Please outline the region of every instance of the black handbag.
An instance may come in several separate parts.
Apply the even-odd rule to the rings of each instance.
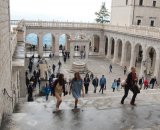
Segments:
[[[140,90],[137,84],[136,83],[133,87],[134,92],[136,93],[140,93]]]

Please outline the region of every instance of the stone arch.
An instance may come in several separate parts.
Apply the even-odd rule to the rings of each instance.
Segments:
[[[59,50],[63,50],[61,49],[68,51],[70,51],[70,42],[69,44],[70,35],[69,35],[65,33],[64,33],[60,35],[59,38]]]
[[[125,47],[124,51],[126,51],[125,55],[126,53],[125,57],[125,60],[126,66],[130,66],[131,54],[132,47],[130,41],[128,41],[125,43]]]
[[[155,66],[157,55],[156,49],[152,46],[149,46],[146,51],[146,60],[144,61],[144,65],[146,68],[146,73],[149,74],[153,74],[155,71]]]
[[[52,51],[55,43],[55,38],[51,33],[47,33],[45,34],[44,34],[42,38],[43,50],[46,51]]]
[[[25,38],[26,44],[26,50],[33,51],[37,51],[39,39],[38,35],[35,33],[31,33],[27,34]]]
[[[114,56],[114,52],[115,48],[114,50],[115,44],[115,40],[112,36],[110,40],[111,48],[111,58],[115,57]]]
[[[93,46],[94,52],[99,52],[100,39],[101,38],[97,35],[93,35]]]
[[[117,44],[118,52],[117,61],[120,62],[122,57],[122,40],[120,39],[117,40]]]
[[[135,63],[136,71],[139,72],[140,72],[142,60],[143,58],[143,49],[141,44],[139,43],[137,43],[134,47],[134,54],[133,63]]]
[[[109,54],[108,53],[108,36],[105,36],[105,55]]]

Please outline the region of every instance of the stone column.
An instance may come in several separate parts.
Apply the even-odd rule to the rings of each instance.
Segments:
[[[125,45],[126,47],[125,43],[122,43],[122,55],[120,64],[121,66],[125,66],[126,64],[126,51],[128,51],[124,48],[126,48]]]
[[[144,77],[144,70],[146,69],[145,64],[148,64],[143,62],[146,61],[147,57],[146,51],[146,47],[144,46],[142,46],[143,54],[143,56],[141,64],[141,68],[139,76],[141,77],[143,75]]]
[[[92,50],[93,53],[94,51],[94,47],[95,39],[93,35],[91,44]]]
[[[71,43],[71,41],[68,41],[70,42],[70,58],[71,64],[73,62],[74,52],[74,45],[75,44]]]
[[[156,52],[156,59],[155,63],[154,76],[158,77],[159,76],[160,66],[160,58],[159,49],[157,49]]]
[[[25,83],[25,67],[21,67],[20,69],[19,67],[19,71],[20,85],[20,97],[26,97],[27,91]]]
[[[39,54],[42,58],[43,56],[43,45],[42,38],[42,34],[39,34],[38,37],[38,56]]]
[[[58,56],[59,56],[59,36],[57,36],[59,35],[55,36],[55,55]]]
[[[85,57],[85,61],[87,64],[89,53],[89,40],[88,42],[85,46],[85,50],[86,54]]]
[[[119,43],[117,42],[115,42],[114,46],[115,50],[114,51],[114,55],[113,62],[116,63],[118,58],[118,49]]]
[[[67,47],[66,50],[69,51],[70,51],[70,43],[67,35],[67,41],[66,39],[67,43]]]
[[[104,56],[105,56],[105,39],[104,32],[101,32],[99,46],[99,55]]]
[[[130,65],[129,69],[130,71],[131,67],[135,67],[135,61],[136,55],[133,47],[131,46],[132,47],[131,50],[131,54]]]
[[[108,38],[108,42],[109,40],[108,45],[108,49],[107,53],[108,51],[107,58],[110,59],[111,59],[111,42],[112,42],[109,36]]]
[[[55,53],[55,38],[52,33],[52,53]]]

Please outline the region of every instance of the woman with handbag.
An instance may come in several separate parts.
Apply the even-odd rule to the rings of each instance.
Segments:
[[[130,104],[134,106],[137,105],[135,103],[135,99],[137,95],[138,92],[136,87],[137,79],[135,67],[133,67],[132,66],[131,71],[128,75],[126,80],[126,84],[124,88],[124,96],[122,97],[121,104],[124,104],[124,101],[125,99],[128,95],[129,90],[133,92],[133,94]]]
[[[66,93],[65,88],[65,84],[64,75],[60,73],[57,77],[58,78],[54,81],[53,86],[53,91],[54,89],[53,94],[53,96],[55,96],[57,100],[56,107],[56,111],[59,111],[59,108],[62,101],[62,96],[61,98],[63,92],[65,97]]]

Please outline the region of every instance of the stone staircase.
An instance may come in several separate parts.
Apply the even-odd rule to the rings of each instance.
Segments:
[[[17,105],[15,110],[10,120],[5,124],[1,130],[56,130],[79,130],[86,129],[91,130],[89,129],[95,130],[99,129],[100,130],[112,130],[110,129],[117,130],[153,130],[150,128],[155,128],[155,130],[158,130],[159,126],[160,119],[158,115],[156,117],[156,113],[160,110],[160,99],[159,97],[160,93],[160,89],[150,89],[146,90],[142,90],[140,94],[138,95],[136,101],[137,105],[138,106],[134,107],[129,104],[132,95],[131,91],[123,106],[120,102],[123,95],[123,90],[113,92],[109,90],[105,90],[104,94],[98,93],[94,94],[91,90],[88,95],[85,95],[85,97],[80,99],[79,104],[79,109],[75,110],[73,109],[74,105],[74,100],[71,94],[63,97],[63,101],[60,108],[63,109],[59,112],[54,114],[52,112],[55,108],[55,104],[56,102],[55,97],[50,96],[48,101],[45,101],[45,97],[36,97],[34,102],[26,102],[26,99],[21,99],[19,104]],[[137,123],[140,121],[142,123]]]

